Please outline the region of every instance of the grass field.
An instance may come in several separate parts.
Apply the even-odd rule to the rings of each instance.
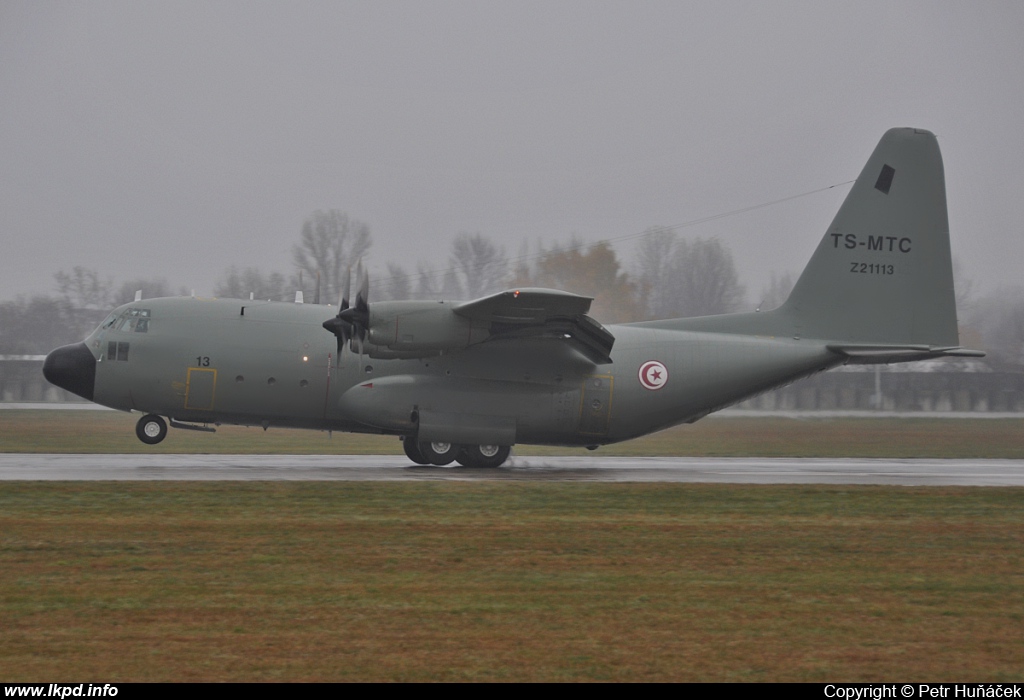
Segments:
[[[900,680],[1019,681],[1024,670],[1024,489],[548,483],[5,483],[0,485],[0,675],[5,681],[252,680],[384,680],[859,681]]]
[[[893,680],[1020,681],[1024,667],[1024,489],[483,482],[50,483],[0,482],[0,677],[6,681],[255,680],[367,680],[872,681]],[[597,454],[1024,458],[1021,420],[714,418],[601,450]],[[214,435],[175,431],[155,449],[134,438],[134,416],[114,412],[1,411],[0,450],[10,452],[401,453],[395,438],[223,427]],[[519,454],[583,452],[519,446]]]
[[[1024,419],[848,418],[725,418],[712,416],[692,425],[682,426],[632,441],[602,447],[596,455],[840,457],[1024,458]],[[108,411],[0,411],[0,452],[115,453],[171,452],[175,453],[344,454],[402,454],[401,444],[393,437],[294,430],[221,426],[216,434],[171,429],[167,439],[158,446],[143,445],[134,435],[134,425],[140,415]],[[517,455],[588,454],[584,450],[520,446],[515,447]]]

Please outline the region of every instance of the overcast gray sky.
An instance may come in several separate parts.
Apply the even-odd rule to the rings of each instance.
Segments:
[[[372,226],[371,270],[391,260],[412,269],[418,260],[444,268],[450,239],[461,230],[493,236],[514,256],[522,241],[603,240],[703,217],[851,180],[889,126],[917,126],[937,132],[945,159],[954,255],[983,289],[1020,281],[1024,255],[1022,176],[1024,100],[1024,2],[1001,2],[531,2],[48,2],[0,0],[0,297],[53,291],[53,272],[83,264],[115,278],[158,277],[207,293],[229,265],[291,270],[290,249],[306,216],[316,209],[338,208]],[[734,250],[743,280],[755,297],[770,271],[800,271],[848,189],[844,187],[686,230],[687,234],[719,237]],[[634,242],[616,244],[628,262]]]

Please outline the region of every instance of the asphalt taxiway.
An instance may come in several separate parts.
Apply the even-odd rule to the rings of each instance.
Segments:
[[[115,480],[134,481],[172,480],[177,481],[290,480],[315,481],[417,481],[440,480],[496,481],[560,481],[821,484],[1024,486],[1024,460],[902,459],[846,459],[615,457],[585,456],[534,457],[514,456],[499,469],[472,469],[460,467],[423,467],[410,464],[403,456],[112,454],[0,454],[0,480],[63,481]]]

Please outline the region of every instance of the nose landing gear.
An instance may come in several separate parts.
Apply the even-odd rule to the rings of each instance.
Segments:
[[[167,424],[161,416],[154,414],[148,414],[140,418],[136,426],[136,435],[142,442],[151,445],[159,444],[166,437],[167,431]]]

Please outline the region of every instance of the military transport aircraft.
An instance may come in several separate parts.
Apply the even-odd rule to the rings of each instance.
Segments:
[[[925,130],[901,128],[888,131],[880,141],[785,303],[773,311],[642,322],[604,327],[587,315],[592,299],[565,292],[541,289],[510,290],[471,301],[369,301],[365,274],[351,305],[346,290],[333,317],[323,305],[227,299],[178,298],[140,299],[118,308],[83,342],[58,348],[48,355],[42,371],[51,383],[112,409],[143,412],[135,432],[144,443],[159,443],[171,427],[207,430],[221,423],[399,435],[408,458],[420,464],[498,467],[516,443],[596,447],[694,421],[716,410],[813,373],[847,363],[891,363],[946,356],[980,356],[984,353],[959,347],[942,161],[935,135]]]

